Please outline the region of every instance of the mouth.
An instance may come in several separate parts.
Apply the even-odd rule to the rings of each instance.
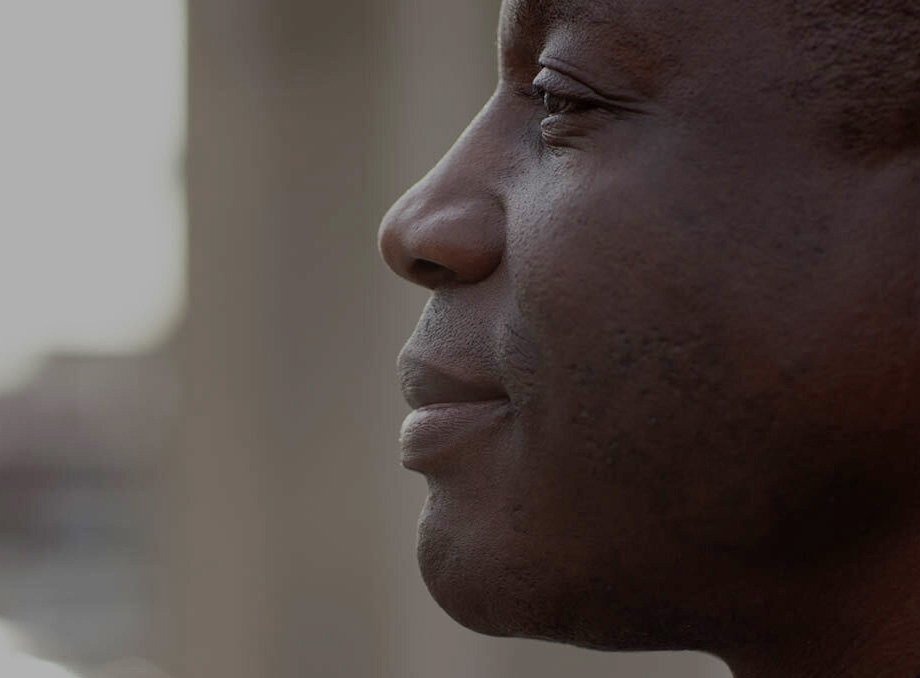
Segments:
[[[498,400],[507,400],[507,395],[500,385],[484,377],[470,376],[460,377],[461,374],[472,375],[472,371],[458,365],[450,368],[431,365],[404,352],[399,358],[398,367],[403,395],[406,401],[413,409]]]
[[[402,391],[407,402],[413,409],[402,424],[400,435],[403,467],[422,472],[434,470],[437,462],[460,458],[466,453],[482,448],[486,443],[484,436],[511,412],[511,404],[508,395],[496,381],[458,365],[445,366],[433,365],[405,351],[400,355],[398,366]]]

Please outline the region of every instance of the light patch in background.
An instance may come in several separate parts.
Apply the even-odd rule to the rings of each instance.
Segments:
[[[181,315],[185,291],[185,219],[181,165],[185,128],[186,30],[185,3],[181,0],[9,0],[0,3],[0,292],[0,392],[27,377],[44,356],[56,351],[109,352],[124,353],[148,349],[167,336]]]
[[[80,678],[75,674],[59,665],[47,661],[41,660],[19,651],[18,647],[22,641],[18,632],[4,621],[0,620],[0,676],[12,678]]]

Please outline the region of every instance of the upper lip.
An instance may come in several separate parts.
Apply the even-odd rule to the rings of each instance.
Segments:
[[[484,376],[474,376],[471,370],[464,369],[461,365],[450,368],[428,362],[416,355],[403,351],[398,358],[398,371],[402,392],[407,403],[414,409],[441,404],[503,400],[509,398],[500,385]]]

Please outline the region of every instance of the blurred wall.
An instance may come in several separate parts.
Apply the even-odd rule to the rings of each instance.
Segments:
[[[414,528],[425,491],[424,480],[399,468],[396,436],[404,410],[395,381],[394,359],[420,312],[426,295],[397,280],[378,260],[374,231],[387,206],[438,159],[489,95],[495,80],[494,47],[498,0],[339,0],[333,4],[296,0],[190,0],[189,232],[189,316],[178,342],[185,385],[184,417],[176,453],[164,458],[162,470],[169,492],[160,530],[168,557],[164,578],[164,666],[179,678],[337,677],[538,678],[559,675],[639,677],[725,677],[722,665],[697,655],[605,655],[532,642],[486,639],[458,627],[429,599],[414,564]]]
[[[374,266],[373,209],[365,197],[370,146],[368,128],[374,114],[369,3],[353,0],[319,3],[248,0],[194,0],[190,3],[189,240],[189,312],[183,340],[186,392],[184,435],[172,468],[175,590],[172,669],[188,678],[327,675],[372,676],[382,620],[374,565],[386,543],[377,474],[382,465],[377,410],[385,368],[374,360],[375,307],[370,278]]]

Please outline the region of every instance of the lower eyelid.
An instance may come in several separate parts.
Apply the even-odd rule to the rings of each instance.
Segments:
[[[553,149],[562,149],[571,148],[585,150],[585,143],[578,143],[590,138],[596,133],[600,132],[603,125],[612,122],[607,111],[600,109],[593,109],[579,113],[551,115],[544,118],[540,123],[540,135],[542,144],[546,147]]]
[[[559,116],[552,116],[545,119],[541,122],[540,129],[541,136],[545,145],[552,147],[566,147],[570,146],[572,141],[576,139],[587,137],[590,133],[589,129],[577,125],[569,124]]]

